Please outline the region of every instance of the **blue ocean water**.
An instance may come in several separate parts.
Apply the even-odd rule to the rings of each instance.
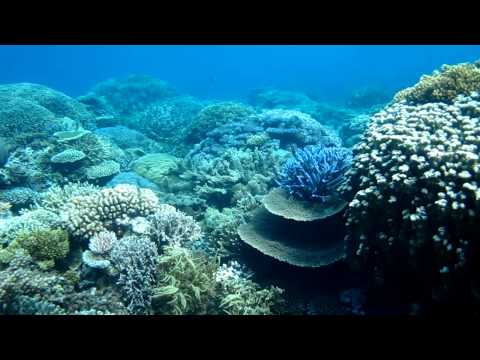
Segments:
[[[268,86],[290,90],[299,90],[326,101],[340,101],[355,89],[370,86],[379,87],[390,93],[414,84],[422,74],[427,74],[443,65],[477,60],[480,56],[480,46],[453,46],[345,45],[268,46],[212,45],[161,45],[107,46],[103,45],[87,46],[22,45],[18,46],[0,46],[0,83],[31,82],[43,84],[75,97],[83,94],[97,83],[111,77],[123,77],[133,73],[145,74],[168,81],[180,92],[203,98],[232,99],[243,99],[251,89]]]

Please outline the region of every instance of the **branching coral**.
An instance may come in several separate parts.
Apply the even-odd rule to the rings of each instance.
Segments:
[[[412,104],[423,104],[431,102],[439,102],[452,103],[457,95],[468,95],[473,91],[480,91],[480,61],[473,63],[465,63],[454,65],[443,65],[439,71],[435,71],[432,75],[424,75],[417,84],[412,87],[402,90],[395,95],[394,101],[398,102],[404,100]]]
[[[116,234],[112,232],[107,231],[103,231],[95,235],[90,239],[89,244],[89,248],[93,253],[98,254],[106,254],[112,249],[113,245],[117,240]]]
[[[119,276],[117,284],[121,287],[123,295],[128,303],[127,307],[130,313],[135,314],[148,314],[150,311],[152,286],[155,284],[155,274],[157,263],[158,252],[155,243],[146,238],[133,236],[126,236],[115,242],[110,254],[110,260],[112,264],[119,272]]]
[[[161,204],[157,210],[151,215],[146,218],[150,224],[149,229],[149,236],[159,245],[169,244],[182,245],[190,242],[194,242],[201,238],[202,235],[200,226],[195,221],[192,217],[185,214],[179,211],[172,206],[165,204]]]
[[[290,159],[285,163],[277,180],[277,183],[290,194],[302,199],[318,201],[324,201],[336,193],[336,189],[345,179],[344,174],[351,164],[352,160],[351,150],[345,148],[335,147],[315,146],[317,147],[307,147],[295,153],[294,158]]]
[[[183,178],[192,181],[195,186],[195,192],[220,205],[231,205],[234,200],[236,193],[249,193],[255,195],[265,194],[273,183],[273,179],[280,166],[281,161],[285,158],[285,153],[278,152],[276,148],[261,148],[240,150],[232,149],[227,150],[219,157],[202,156],[198,155],[187,161],[186,165],[189,170],[180,176]]]
[[[227,256],[237,252],[241,243],[237,231],[238,227],[245,221],[245,213],[237,208],[225,208],[220,211],[215,208],[210,207],[206,210],[202,224],[205,232],[209,247],[218,254]]]
[[[176,245],[167,245],[164,250],[164,254],[159,258],[158,271],[160,278],[153,291],[152,304],[157,314],[173,314],[177,315],[188,314],[195,314],[197,315],[210,313],[214,311],[215,302],[214,300],[218,289],[218,285],[215,280],[215,274],[218,266],[217,262],[210,259],[200,252],[195,252]]]

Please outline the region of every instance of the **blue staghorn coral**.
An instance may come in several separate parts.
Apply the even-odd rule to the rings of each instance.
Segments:
[[[350,167],[352,160],[352,155],[349,149],[341,147],[327,147],[323,145],[309,146],[299,150],[284,165],[276,182],[282,188],[292,195],[305,200],[324,201],[336,192],[336,188],[344,181],[344,175],[346,170]]]

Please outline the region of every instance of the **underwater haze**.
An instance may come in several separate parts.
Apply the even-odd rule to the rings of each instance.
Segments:
[[[271,86],[282,89],[303,91],[325,100],[340,101],[353,90],[367,86],[379,87],[390,93],[411,85],[423,74],[430,73],[441,65],[477,60],[480,56],[479,46],[453,46],[343,45],[271,46],[207,45],[139,45],[51,46],[23,46],[0,46],[0,83],[35,82],[54,88],[74,97],[83,94],[96,83],[106,78],[121,77],[134,73],[150,75],[170,82],[183,93],[203,98],[245,98],[247,93],[255,88]]]
[[[333,315],[338,316],[479,314],[480,306],[480,46],[261,46],[162,46],[21,46],[0,46],[0,315]]]

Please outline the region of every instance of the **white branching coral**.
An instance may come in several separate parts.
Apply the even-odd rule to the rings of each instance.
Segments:
[[[103,231],[111,230],[115,231],[125,219],[132,218],[139,216],[146,216],[155,213],[159,205],[159,200],[152,190],[139,188],[135,186],[123,184],[119,184],[113,188],[105,188],[87,195],[73,197],[62,213],[62,220],[64,225],[71,234],[75,236],[87,239]]]
[[[200,239],[202,235],[201,228],[192,217],[187,215],[168,204],[161,204],[155,212],[147,218],[150,224],[150,236],[158,245],[163,244],[180,245]]]
[[[480,209],[480,163],[478,154],[480,142],[480,96],[474,93],[470,97],[458,96],[452,105],[441,103],[430,103],[411,107],[403,103],[396,103],[374,115],[362,142],[354,148],[355,160],[349,173],[350,183],[344,186],[343,191],[355,195],[346,212],[346,224],[348,229],[347,246],[352,260],[374,269],[376,273],[384,272],[385,268],[405,268],[418,274],[430,274],[431,278],[423,279],[427,283],[446,283],[437,277],[462,272],[468,268],[465,264],[466,255],[472,252],[472,245],[476,240]],[[433,264],[435,271],[430,270]]]
[[[117,241],[117,237],[115,233],[110,231],[103,231],[97,234],[96,234],[90,239],[89,246],[90,251],[96,254],[103,254],[108,253],[111,249],[115,241]]]

